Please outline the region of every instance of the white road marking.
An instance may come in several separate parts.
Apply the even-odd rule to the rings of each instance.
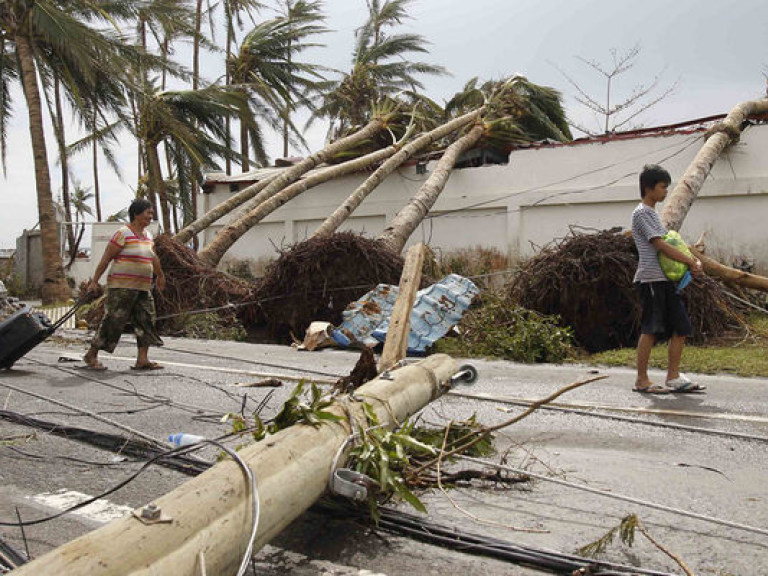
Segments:
[[[132,513],[133,508],[112,503],[104,499],[100,499],[71,513],[101,523],[107,523],[113,520],[121,518]],[[54,509],[63,511],[92,498],[92,496],[83,493],[62,489],[55,492],[46,492],[26,497],[31,500]]]
[[[291,381],[310,380],[319,384],[335,384],[336,380],[314,376],[298,376],[265,372],[254,371],[231,368],[175,362],[164,360],[158,362],[166,366],[172,366],[225,373],[240,374],[265,378],[273,378]],[[111,355],[108,359],[115,360],[127,361],[134,363],[136,358],[123,357]],[[77,361],[81,360],[80,356],[62,355],[60,356]]]

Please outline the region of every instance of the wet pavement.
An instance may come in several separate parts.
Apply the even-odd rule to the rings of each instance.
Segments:
[[[541,480],[510,486],[474,484],[449,491],[450,499],[437,489],[422,494],[430,522],[507,542],[570,553],[600,537],[629,514],[636,513],[658,542],[684,560],[694,573],[713,576],[768,574],[768,381],[723,376],[697,376],[697,381],[709,386],[706,394],[648,396],[631,392],[632,371],[572,365],[531,365],[478,360],[479,380],[433,402],[420,416],[424,422],[440,425],[474,415],[486,426],[503,422],[524,411],[526,405],[574,381],[598,375],[609,376],[562,395],[553,408],[543,409],[497,434],[495,462],[636,500],[632,503]],[[290,347],[168,338],[164,349],[152,350],[152,358],[167,366],[159,372],[130,371],[135,351],[130,337],[125,337],[115,354],[101,356],[109,371],[95,372],[77,369],[78,362],[59,362],[60,357],[78,358],[85,349],[85,336],[72,330],[38,347],[8,372],[0,372],[0,409],[46,420],[124,436],[134,433],[164,441],[171,433],[184,432],[215,438],[232,430],[220,420],[225,413],[261,409],[265,417],[273,416],[300,377],[329,382],[349,373],[359,354],[340,350],[297,352]],[[256,574],[315,574],[396,575],[455,573],[485,575],[540,573],[507,562],[423,543],[313,510],[303,515],[255,556]],[[111,452],[0,419],[0,522],[14,523],[17,511],[26,521],[57,512],[73,493],[100,495],[141,467],[141,462],[116,460]],[[112,505],[98,513],[72,514],[25,529],[30,554],[37,556],[169,491],[190,478],[178,471],[152,466],[133,481],[105,498]],[[604,560],[680,575],[681,569],[639,533],[632,548],[617,541],[606,550]],[[0,537],[22,552],[25,546],[18,527],[0,526]],[[287,384],[277,389],[240,386],[278,374]],[[724,520],[729,526],[647,506],[641,501]],[[201,456],[213,460],[217,452],[207,447]]]

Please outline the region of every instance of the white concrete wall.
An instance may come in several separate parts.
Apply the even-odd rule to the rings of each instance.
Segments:
[[[661,163],[671,172],[675,184],[702,145],[703,131],[605,141],[513,151],[508,164],[455,170],[431,215],[412,236],[410,242],[424,241],[443,250],[478,245],[498,247],[514,258],[531,256],[540,246],[566,235],[572,226],[601,229],[628,226],[632,209],[639,201],[638,174],[645,163]],[[748,127],[740,142],[727,151],[715,164],[681,231],[686,240],[695,241],[704,230],[708,232],[707,243],[712,253],[728,259],[745,255],[756,261],[763,271],[768,270],[768,246],[765,223],[768,211],[768,125]],[[256,258],[275,255],[274,247],[302,240],[364,180],[365,173],[341,178],[310,190],[274,212],[235,244],[227,257]],[[390,176],[366,199],[345,227],[376,236],[426,179],[429,174],[417,174],[414,167],[405,168]],[[199,204],[203,211],[231,196],[228,184],[221,184]],[[232,216],[221,220],[202,237],[203,244]]]

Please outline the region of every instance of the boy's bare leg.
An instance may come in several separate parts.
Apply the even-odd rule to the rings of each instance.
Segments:
[[[637,351],[637,377],[636,386],[642,388],[653,385],[648,376],[648,364],[652,348],[655,342],[655,336],[652,334],[641,334],[638,342]]]
[[[668,347],[668,362],[667,381],[677,379],[680,375],[680,368],[682,353],[685,343],[686,337],[684,336],[673,335],[670,339]]]

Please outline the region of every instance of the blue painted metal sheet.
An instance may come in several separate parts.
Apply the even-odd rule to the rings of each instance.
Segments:
[[[408,341],[408,354],[424,354],[427,348],[447,333],[452,327],[458,323],[474,297],[478,292],[476,285],[468,279],[455,274],[451,274],[437,283],[417,293],[410,319],[411,329]],[[373,290],[349,306],[343,313],[343,323],[331,333],[334,340],[342,346],[373,346],[385,340],[389,325],[389,320],[398,292],[398,287],[381,283]]]

